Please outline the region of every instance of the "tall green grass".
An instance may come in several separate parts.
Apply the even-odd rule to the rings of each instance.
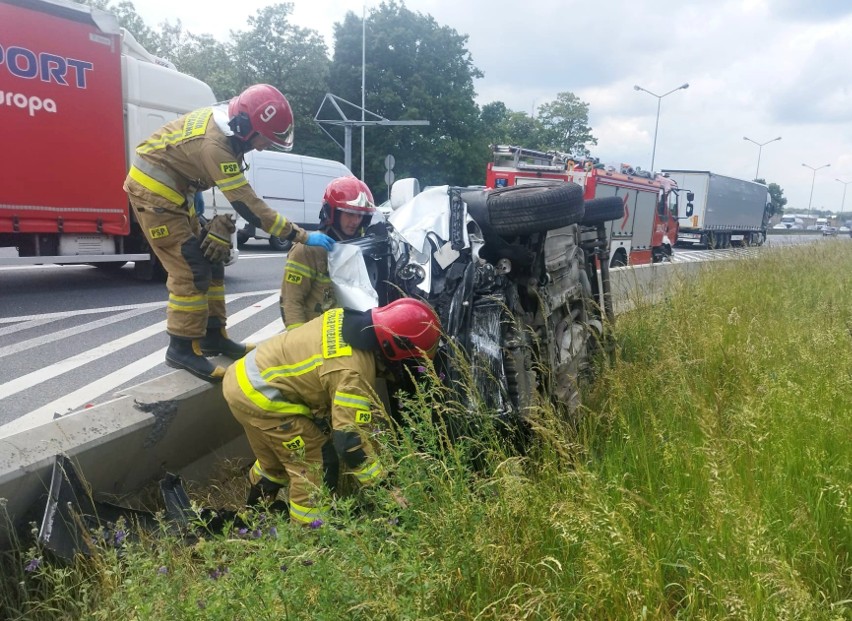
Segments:
[[[10,619],[246,619],[386,620],[465,619],[852,619],[852,245],[835,242],[776,252],[714,268],[693,281],[684,279],[668,298],[653,307],[642,305],[618,320],[616,359],[603,364],[597,383],[586,392],[584,415],[568,424],[543,402],[533,419],[534,444],[524,455],[515,454],[486,417],[474,422],[467,439],[450,444],[431,414],[458,416],[457,407],[439,385],[428,382],[404,404],[408,423],[388,436],[394,481],[408,503],[401,507],[388,488],[365,490],[357,497],[335,501],[337,518],[317,529],[297,529],[275,514],[251,514],[248,529],[186,543],[170,535],[143,534],[133,543],[104,542],[98,555],[71,568],[45,563],[29,572],[23,566],[41,553],[24,549],[6,572],[4,604]]]

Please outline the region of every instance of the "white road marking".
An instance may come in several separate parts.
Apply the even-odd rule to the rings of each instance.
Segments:
[[[73,414],[73,411],[151,369],[164,361],[166,348],[162,348],[77,390],[36,409],[0,427],[0,438],[53,420],[56,414],[65,415]],[[227,319],[229,327],[240,323],[278,302],[280,292],[276,290],[274,294],[269,296],[234,314]],[[165,330],[165,322],[161,322],[145,330],[156,328],[156,334]],[[111,351],[121,348],[115,344],[124,339],[119,339],[105,345]],[[52,372],[48,378],[56,377]],[[269,329],[271,324],[263,329]],[[1,392],[4,386],[0,386]]]
[[[4,347],[0,347],[0,358],[63,339],[67,337],[76,336],[82,333],[87,332],[143,314],[153,311],[149,308],[142,308],[124,312],[70,328],[50,333],[23,341]],[[54,320],[39,320],[43,323]],[[26,322],[30,324],[39,322]]]
[[[98,314],[138,309],[145,308],[152,308],[161,307],[165,308],[167,301],[163,301],[107,307],[103,307],[64,311],[51,313],[0,318],[0,324],[46,319],[50,320],[57,319],[64,319],[69,317],[92,314]],[[278,289],[271,289],[228,294],[225,301],[228,302],[246,297],[272,294],[281,291]]]
[[[16,325],[12,325],[4,328],[0,328],[0,337],[37,327],[51,322],[53,319],[40,319],[36,320],[22,321]]]

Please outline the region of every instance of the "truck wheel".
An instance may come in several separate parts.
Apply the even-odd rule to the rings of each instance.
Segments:
[[[269,236],[269,244],[272,249],[278,251],[288,251],[292,246],[292,241],[282,239],[276,236]]]
[[[624,216],[624,204],[622,198],[617,196],[598,198],[585,201],[584,205],[585,213],[581,222],[584,225],[595,225],[603,222],[622,219]]]
[[[612,258],[610,263],[610,267],[624,267],[628,265],[627,253],[623,248],[619,248],[614,254]]]
[[[236,232],[237,245],[239,249],[243,249],[250,238],[248,234],[242,230]]]
[[[489,192],[486,204],[491,228],[499,235],[510,236],[544,232],[577,223],[582,219],[584,214],[583,191],[580,186],[571,182],[544,183],[544,182],[495,189]]]

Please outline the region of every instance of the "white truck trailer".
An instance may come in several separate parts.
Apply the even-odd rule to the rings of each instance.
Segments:
[[[681,190],[694,193],[693,215],[682,220],[677,240],[678,245],[690,245],[711,248],[726,248],[732,245],[761,245],[765,239],[771,198],[765,185],[754,182],[721,175],[709,171],[687,170],[664,170],[677,184]]]

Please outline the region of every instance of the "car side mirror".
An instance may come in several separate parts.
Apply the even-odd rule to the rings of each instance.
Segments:
[[[390,196],[391,208],[395,210],[414,198],[420,191],[419,181],[415,178],[406,178],[395,181],[391,187]]]
[[[687,202],[686,208],[685,212],[687,217],[692,217],[694,212],[694,206],[692,202]],[[688,194],[688,201],[691,200]]]

